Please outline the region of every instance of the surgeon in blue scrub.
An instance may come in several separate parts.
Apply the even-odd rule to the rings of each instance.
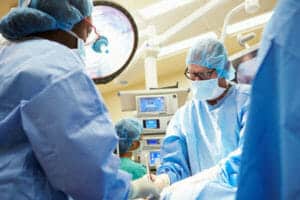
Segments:
[[[239,170],[240,156],[247,115],[249,100],[249,86],[235,84],[230,82],[234,77],[234,70],[228,59],[227,53],[222,43],[215,39],[206,38],[199,41],[192,46],[186,58],[186,67],[185,75],[191,82],[191,86],[193,99],[189,101],[175,113],[167,129],[167,132],[162,144],[161,151],[161,165],[155,178],[156,185],[161,189],[176,182],[197,174],[202,173],[199,177],[203,177],[220,182],[232,187],[236,187]],[[187,199],[198,199],[199,191],[189,191],[190,187],[180,193],[190,194]],[[222,199],[221,195],[215,199]]]
[[[84,72],[84,63],[82,57],[84,53],[83,45],[91,30],[92,0],[33,0],[19,2],[19,7],[12,10],[0,20],[0,32],[4,38],[1,39],[0,50],[0,200],[66,200],[70,197],[76,200],[126,199],[130,198],[145,197],[149,194],[157,194],[157,191],[148,179],[144,178],[131,182],[130,175],[119,170],[119,160],[113,153],[118,139],[107,110],[102,98],[91,80]]]
[[[300,82],[299,76],[300,72],[300,28],[299,24],[300,18],[300,0],[280,0],[274,11],[273,15],[264,32],[258,58],[259,69],[253,83],[249,113],[249,119],[245,134],[245,142],[241,162],[240,178],[237,196],[237,200],[264,200],[268,199],[277,200],[300,200],[300,174],[299,176],[300,165],[300,92],[299,88]]]

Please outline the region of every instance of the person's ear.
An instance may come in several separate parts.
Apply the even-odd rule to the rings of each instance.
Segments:
[[[88,37],[89,33],[91,27],[88,21],[87,22],[87,18],[86,18],[82,20],[78,23],[73,26],[72,31],[74,32],[82,39],[86,42],[86,41]]]
[[[133,141],[133,142],[129,150],[132,151],[138,149],[140,145],[140,142],[138,141]]]

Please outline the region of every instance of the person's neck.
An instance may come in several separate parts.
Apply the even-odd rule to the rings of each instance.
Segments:
[[[208,100],[207,101],[208,104],[212,105],[216,105],[220,100],[224,98],[229,90],[229,88],[232,86],[229,84],[226,85],[226,90],[218,97],[214,99]]]
[[[50,31],[39,33],[38,33],[31,35],[31,36],[43,38],[52,41],[57,42],[68,47],[72,49],[77,48],[77,39],[70,34],[65,31],[59,30],[53,30],[55,31]]]
[[[126,152],[119,155],[121,156],[119,157],[124,158],[131,158],[132,156],[132,152]]]

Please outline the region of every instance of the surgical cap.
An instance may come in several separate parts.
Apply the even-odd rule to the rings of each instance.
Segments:
[[[225,48],[223,44],[217,40],[215,39],[210,38],[206,38],[198,41],[191,47],[188,53],[186,60],[186,65],[194,64],[205,67],[213,69],[216,69],[217,75],[218,73],[218,77],[224,78],[228,80],[230,80],[234,79],[235,73],[235,71],[232,65],[228,60],[228,56]]]
[[[128,151],[131,146],[133,141],[138,140],[143,129],[141,124],[137,119],[131,118],[125,118],[127,119],[123,119],[116,123],[115,127],[116,129],[116,131],[119,137],[119,149],[120,153],[124,153]]]
[[[0,33],[6,38],[12,40],[17,40],[34,33],[43,32],[53,30],[71,30],[75,24],[79,22],[86,17],[91,16],[92,10],[93,5],[92,0],[33,0],[29,1],[19,0],[19,7],[13,9],[5,16],[1,19],[0,24]]]

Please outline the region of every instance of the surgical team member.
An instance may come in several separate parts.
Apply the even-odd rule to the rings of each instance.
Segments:
[[[91,30],[91,25],[92,0],[32,0],[19,2],[19,7],[11,10],[0,22],[0,32],[3,36],[0,49],[0,200],[7,200],[65,200],[71,197],[76,200],[125,199],[129,198],[144,197],[156,191],[147,179],[140,179],[130,184],[130,175],[119,170],[119,160],[113,153],[117,143],[117,136],[103,101],[92,81],[84,72],[84,63],[82,59],[83,45]]]
[[[121,169],[131,174],[133,180],[143,177],[146,173],[146,168],[143,164],[137,163],[132,160],[131,159],[132,155],[132,151],[136,150],[139,148],[140,144],[139,139],[141,134],[143,130],[142,124],[136,119],[134,118],[126,118],[117,122],[115,126],[117,134],[118,134],[119,138],[119,151],[121,159]]]
[[[232,186],[236,186],[239,169],[241,148],[243,143],[243,137],[247,116],[249,100],[249,86],[245,85],[231,84],[228,80],[234,79],[234,70],[228,59],[227,53],[222,43],[214,39],[208,39],[207,38],[199,41],[194,45],[190,49],[186,59],[187,68],[185,72],[186,77],[191,80],[191,86],[193,95],[193,99],[189,101],[175,113],[167,129],[167,132],[162,144],[161,151],[161,160],[162,164],[158,170],[158,175],[155,179],[157,186],[161,189],[168,185],[194,175],[201,172],[210,176],[212,180],[217,180],[225,184]],[[180,193],[193,195],[189,198],[199,199],[197,191],[188,191],[188,189]],[[221,196],[216,199],[222,199]]]
[[[300,164],[300,92],[299,88],[300,82],[299,76],[300,72],[300,28],[299,24],[300,18],[300,0],[279,0],[276,8],[270,21],[265,29],[258,57],[258,63],[260,67],[254,80],[251,96],[251,103],[249,111],[249,119],[245,133],[245,143],[241,161],[241,165],[240,178],[237,195],[237,200],[247,200],[251,199],[262,200],[268,199],[277,200],[296,200],[300,199],[300,178],[299,174]]]
[[[238,83],[247,84],[251,84],[252,80],[253,80],[258,69],[258,65],[256,63],[256,57],[252,56],[253,52],[242,57],[241,62],[238,67],[237,70],[237,79]]]

